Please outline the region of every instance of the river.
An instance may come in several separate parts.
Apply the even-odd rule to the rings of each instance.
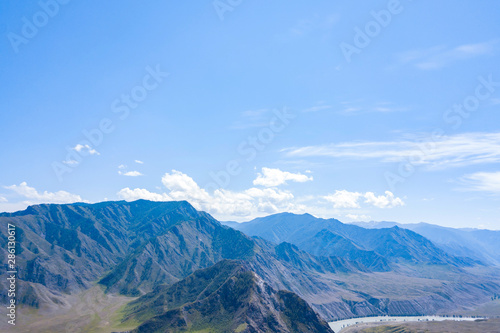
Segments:
[[[335,333],[341,332],[343,328],[350,326],[354,324],[365,323],[384,322],[388,322],[392,323],[397,322],[425,321],[442,321],[446,320],[465,321],[473,321],[481,318],[477,317],[476,318],[468,317],[452,317],[430,316],[379,316],[377,317],[365,317],[342,320],[330,322],[329,323],[330,326]]]

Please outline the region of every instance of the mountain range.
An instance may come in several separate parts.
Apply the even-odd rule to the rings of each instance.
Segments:
[[[336,255],[351,260],[363,262],[367,265],[373,265],[381,270],[388,270],[389,263],[405,262],[410,263],[445,264],[459,267],[482,264],[478,261],[465,257],[452,256],[421,235],[408,229],[401,228],[395,225],[390,228],[379,228],[369,229],[350,224],[345,224],[335,219],[319,219],[309,214],[297,215],[289,213],[282,213],[262,218],[258,218],[246,223],[224,222],[224,224],[241,231],[248,235],[261,237],[275,243],[288,242],[295,244],[300,248],[305,251],[318,256]]]
[[[6,264],[7,223],[15,224],[17,229],[18,301],[22,310],[51,315],[71,307],[70,296],[82,294],[97,285],[108,295],[121,295],[129,297],[131,302],[117,314],[119,323],[136,323],[135,332],[193,331],[230,332],[329,332],[323,321],[358,316],[389,314],[402,315],[447,313],[484,304],[496,293],[500,293],[499,269],[480,259],[453,255],[417,233],[400,227],[369,229],[332,220],[318,219],[310,215],[278,214],[240,224],[228,223],[224,226],[207,213],[195,210],[188,202],[155,202],[139,200],[132,202],[105,202],[96,204],[36,205],[19,212],[0,214],[2,263]],[[2,273],[0,299],[7,301],[5,277]],[[28,331],[37,333],[37,326],[33,324]]]
[[[403,224],[383,221],[381,222],[360,222],[352,223],[358,226],[372,229],[389,228],[395,226],[413,231],[425,237],[430,240],[439,247],[449,253],[456,256],[466,256],[493,265],[500,266],[500,231],[481,229],[461,229],[449,228],[426,223],[408,224]]]

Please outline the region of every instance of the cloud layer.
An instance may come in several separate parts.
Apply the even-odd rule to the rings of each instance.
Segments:
[[[462,182],[466,189],[476,191],[480,191],[489,192],[493,193],[500,194],[500,171],[496,172],[479,172],[467,175],[462,178]]]
[[[498,40],[487,41],[487,42],[471,44],[465,44],[454,47],[447,47],[443,45],[431,47],[432,48],[413,50],[398,54],[399,62],[403,64],[410,64],[422,70],[432,70],[439,69],[458,61],[495,53],[494,52]]]
[[[449,136],[442,136],[434,138],[430,135],[418,137],[413,140],[365,142],[348,142],[335,144],[311,146],[296,148],[288,148],[283,150],[288,157],[325,157],[359,159],[377,159],[383,162],[399,162],[409,158],[414,165],[424,165],[430,168],[443,168],[500,162],[500,133],[467,133]]]
[[[275,187],[283,184],[288,180],[299,182],[312,181],[312,177],[301,174],[282,171],[278,169],[263,168],[254,181],[254,185],[263,185],[264,187],[252,187],[242,191],[234,191],[223,189],[217,189],[211,192],[200,187],[191,177],[177,170],[173,170],[162,177],[161,181],[167,191],[163,193],[156,193],[143,189],[138,188],[134,189],[124,188],[117,193],[120,198],[130,201],[140,199],[145,199],[157,201],[182,200],[187,200],[197,209],[206,211],[221,219],[238,219],[243,218],[247,219],[280,212],[306,213],[314,211],[323,201],[323,207],[318,208],[323,211],[332,211],[331,202],[335,209],[348,209],[361,208],[361,204],[371,207],[382,208],[391,208],[404,205],[403,201],[395,196],[390,192],[385,192],[385,195],[376,196],[373,192],[359,193],[345,190],[337,191],[333,195],[320,196],[297,197],[290,191]],[[361,197],[366,200],[360,202]]]
[[[381,195],[377,196],[372,192],[361,193],[357,192],[350,192],[346,190],[337,190],[334,194],[330,194],[322,198],[329,202],[334,204],[334,208],[361,208],[359,200],[363,197],[365,199],[364,203],[374,206],[378,208],[393,208],[399,206],[403,206],[404,204],[401,198],[395,197],[393,193],[389,191],[385,191],[385,195]]]

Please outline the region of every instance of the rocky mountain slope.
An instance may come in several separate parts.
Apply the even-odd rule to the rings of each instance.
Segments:
[[[96,204],[50,205],[33,206],[22,212],[0,215],[2,263],[5,263],[6,223],[14,223],[18,231],[19,302],[30,307],[46,309],[66,306],[65,295],[78,293],[98,283],[109,293],[136,296],[147,294],[160,285],[170,285],[184,279],[199,269],[208,268],[226,259],[246,261],[247,268],[274,290],[287,290],[301,296],[324,320],[376,314],[414,314],[445,313],[455,309],[472,307],[483,303],[500,290],[499,272],[446,255],[424,238],[411,232],[396,228],[381,232],[352,226],[346,229],[342,223],[333,222],[335,228],[325,229],[330,220],[316,221],[311,215],[305,218],[321,226],[302,230],[304,238],[312,243],[301,242],[300,232],[290,228],[300,224],[296,215],[290,215],[291,223],[275,223],[276,216],[271,217],[270,226],[281,225],[274,230],[262,225],[279,243],[256,237],[251,238],[243,233],[223,225],[204,212],[197,212],[188,202],[152,202],[141,200],[133,202],[108,202]],[[7,289],[3,285],[0,295],[5,301]],[[1,283],[5,284],[4,276],[0,276]],[[285,235],[289,241],[281,242]]]
[[[245,261],[223,260],[213,266],[196,272],[184,279],[171,285],[158,286],[151,292],[130,303],[125,309],[126,315],[125,320],[133,320],[144,322],[132,332],[197,332],[205,330],[212,332],[308,332],[329,333],[333,332],[325,321],[319,318],[307,303],[291,292],[285,291],[276,291],[255,274]]]

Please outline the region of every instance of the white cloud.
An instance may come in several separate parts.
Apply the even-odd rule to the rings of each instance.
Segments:
[[[140,160],[135,160],[135,163],[140,164],[144,164],[144,162]]]
[[[165,194],[161,194],[150,192],[145,189],[141,189],[137,188],[132,190],[129,187],[121,189],[118,193],[118,196],[127,201],[132,201],[140,199],[144,199],[152,201],[172,201],[172,198]]]
[[[466,133],[449,136],[432,137],[432,135],[416,137],[412,140],[363,142],[351,142],[295,148],[288,148],[283,150],[288,157],[322,157],[364,159],[377,159],[383,162],[399,162],[410,159],[414,165],[424,165],[430,168],[443,168],[500,162],[500,133]]]
[[[393,193],[389,191],[385,191],[385,195],[376,196],[373,192],[367,192],[364,196],[366,200],[365,202],[371,204],[376,207],[381,208],[391,208],[404,205],[404,203],[401,198],[395,197]]]
[[[313,176],[309,177],[300,173],[294,173],[283,171],[279,169],[274,169],[263,167],[262,170],[262,175],[260,172],[257,177],[253,182],[254,185],[260,185],[268,187],[272,187],[277,186],[284,184],[288,181],[298,182],[302,182],[313,181]]]
[[[392,208],[398,206],[403,206],[404,202],[399,198],[394,196],[392,192],[386,190],[385,195],[376,196],[373,192],[360,193],[358,192],[352,192],[345,190],[338,190],[334,193],[323,197],[323,199],[334,204],[334,208],[361,208],[359,201],[360,198],[365,198],[364,202],[373,206],[380,208]]]
[[[476,191],[483,191],[487,192],[500,193],[500,171],[496,172],[479,172],[467,175],[462,178],[462,182],[466,189]]]
[[[0,202],[8,202],[8,201],[5,197],[1,196],[0,197]]]
[[[118,174],[125,176],[133,177],[142,176],[143,174],[141,172],[137,171],[132,171],[124,172],[120,170],[119,169]]]
[[[252,187],[238,192],[224,189],[217,189],[210,192],[200,187],[191,177],[177,170],[173,170],[162,177],[162,182],[166,189],[165,193],[156,193],[143,189],[138,188],[134,189],[124,188],[116,194],[121,198],[127,200],[147,199],[156,201],[185,200],[191,203],[196,209],[205,211],[222,220],[237,220],[253,218],[281,212],[289,212],[301,214],[307,212],[311,213],[322,211],[327,215],[333,213],[330,205],[321,204],[320,197],[312,196],[295,197],[291,191],[274,188],[262,188]],[[340,193],[344,196],[343,201],[339,200],[342,195],[338,195],[336,208],[359,208],[358,200],[368,194],[344,191],[337,191],[336,194]],[[394,206],[402,199],[386,196],[378,196],[372,205],[386,208]],[[384,197],[390,203],[383,203]],[[318,203],[322,206],[313,206]],[[326,197],[334,197],[335,195]]]
[[[210,193],[198,185],[191,177],[177,170],[173,170],[169,173],[166,173],[162,178],[162,183],[168,191],[165,193],[153,193],[143,189],[134,189],[124,188],[117,193],[119,197],[128,200],[146,199],[159,201],[172,200],[187,200],[197,209],[206,211],[222,219],[232,219],[238,217],[252,218],[269,214],[286,211],[300,213],[306,212],[306,207],[296,202],[294,195],[290,192],[273,188],[252,188],[239,192],[222,189],[218,189]]]
[[[369,220],[372,218],[368,215],[362,215],[350,214],[346,214],[345,217],[353,221],[364,221]]]
[[[190,200],[204,202],[210,202],[210,196],[207,191],[199,187],[197,183],[193,179],[187,175],[181,172],[173,169],[171,173],[166,173],[162,178],[162,182],[165,187],[170,190],[170,194],[174,199],[179,200]]]
[[[120,169],[125,169],[126,167],[126,166],[122,164],[117,167]]]
[[[67,203],[80,202],[85,201],[78,195],[72,194],[68,192],[64,191],[51,192],[45,191],[43,193],[39,193],[35,188],[28,186],[26,182],[23,182],[19,185],[4,186],[5,188],[13,191],[17,194],[29,200],[24,203],[30,204],[43,203]]]
[[[326,200],[334,204],[334,208],[360,208],[358,201],[362,194],[357,192],[350,192],[346,190],[338,190],[333,194],[322,197]]]
[[[466,44],[451,48],[443,45],[433,47],[425,49],[414,50],[402,53],[398,55],[398,59],[401,64],[410,64],[420,69],[429,70],[439,69],[459,60],[463,60],[494,53],[498,40],[494,40],[486,42],[471,44]]]
[[[77,144],[76,146],[72,148],[74,150],[78,152],[85,152],[91,155],[100,155],[100,153],[98,152],[90,146],[88,145]],[[70,162],[69,160],[68,162]]]

